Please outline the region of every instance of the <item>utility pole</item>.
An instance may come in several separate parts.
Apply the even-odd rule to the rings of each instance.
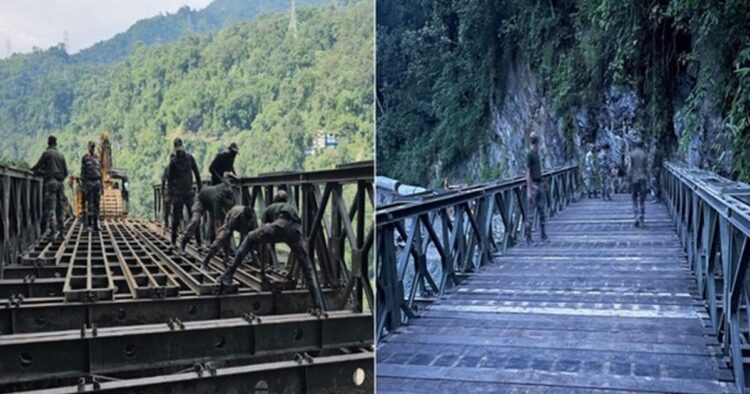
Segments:
[[[295,39],[297,36],[297,26],[296,9],[296,5],[295,0],[291,0],[291,1],[290,24],[289,29],[292,33]]]

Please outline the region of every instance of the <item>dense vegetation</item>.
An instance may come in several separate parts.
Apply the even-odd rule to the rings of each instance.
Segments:
[[[580,111],[593,112],[601,108],[605,93],[610,87],[623,86],[635,91],[641,99],[635,126],[648,141],[659,141],[674,151],[686,148],[686,144],[705,122],[706,106],[723,120],[721,132],[733,150],[733,173],[727,175],[750,181],[750,41],[750,3],[744,0],[652,0],[635,2],[614,0],[481,0],[473,2],[432,0],[405,3],[393,0],[378,1],[378,171],[413,182],[426,182],[431,165],[436,164],[447,170],[476,152],[485,139],[492,105],[502,104],[507,66],[521,56],[540,78],[543,91],[567,132],[571,132],[574,114]],[[673,122],[682,81],[688,86],[685,102],[679,103],[686,113],[686,132],[677,140]]]
[[[152,196],[151,185],[158,181],[172,148],[172,139],[180,135],[195,156],[204,175],[214,154],[234,141],[241,145],[235,168],[242,174],[249,175],[273,171],[327,168],[341,162],[372,159],[373,105],[372,91],[373,65],[372,2],[362,0],[321,7],[301,7],[297,9],[298,29],[296,36],[289,31],[289,13],[263,16],[253,22],[235,23],[215,33],[190,35],[172,44],[151,46],[136,45],[123,61],[106,66],[73,61],[61,47],[29,55],[16,55],[0,63],[0,139],[0,157],[33,163],[45,147],[47,134],[56,134],[62,151],[76,173],[88,140],[96,140],[104,129],[110,129],[113,141],[115,167],[128,169],[132,185],[131,210],[136,215],[148,215]],[[320,129],[339,135],[339,146],[307,157],[304,152]]]
[[[161,15],[139,21],[133,25],[125,32],[118,34],[112,38],[98,43],[89,48],[83,50],[73,56],[75,61],[108,63],[117,61],[128,55],[133,46],[138,43],[147,44],[168,43],[176,41],[189,33],[215,31],[233,22],[251,20],[264,12],[287,10],[291,1],[269,0],[215,0],[202,10],[192,10],[186,6],[182,7],[174,14]],[[322,0],[296,0],[297,5],[315,4],[322,3]]]

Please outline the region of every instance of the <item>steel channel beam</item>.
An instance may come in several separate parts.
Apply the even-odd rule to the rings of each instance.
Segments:
[[[0,384],[19,383],[48,379],[84,376],[90,374],[106,374],[145,370],[153,368],[175,367],[203,362],[249,358],[261,356],[297,352],[308,352],[347,347],[368,347],[372,345],[372,314],[330,311],[326,317],[317,317],[307,314],[275,316],[266,316],[259,320],[238,318],[178,323],[172,325],[164,324],[76,330],[31,334],[19,334],[0,337]]]
[[[94,303],[63,303],[62,298],[50,299],[43,303],[23,303],[19,306],[10,306],[7,300],[0,302],[0,335],[79,329],[82,325],[108,327],[161,323],[173,318],[188,321],[241,317],[243,313],[252,313],[258,315],[266,315],[304,313],[312,307],[308,290],[294,290],[280,292],[268,292],[219,296],[189,296],[177,298],[106,301]],[[337,305],[341,299],[340,291],[325,289],[323,292],[328,305]]]
[[[279,393],[293,394],[298,393],[374,393],[374,356],[371,351],[351,354],[309,358],[306,362],[286,361],[223,368],[150,377],[103,382],[25,392],[29,394],[70,394],[83,392],[134,393],[142,394],[232,392]]]

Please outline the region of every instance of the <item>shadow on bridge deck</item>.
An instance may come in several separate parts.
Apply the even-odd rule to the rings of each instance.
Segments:
[[[549,225],[550,242],[536,247],[521,245],[493,258],[494,262],[469,278],[426,309],[422,315],[383,339],[377,351],[378,392],[588,392],[601,390],[667,392],[731,392],[736,390],[732,373],[723,358],[705,306],[671,220],[665,207],[647,201],[646,229],[633,228],[630,195],[616,195],[613,202],[585,199],[571,205],[552,219]]]

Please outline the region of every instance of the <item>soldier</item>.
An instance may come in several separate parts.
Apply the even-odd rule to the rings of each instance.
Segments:
[[[593,189],[594,167],[594,157],[593,149],[594,145],[589,142],[587,152],[584,159],[583,174],[584,183],[588,197],[588,198],[592,198]]]
[[[232,234],[236,231],[240,233],[240,239],[244,239],[247,234],[257,228],[257,220],[254,209],[250,206],[237,205],[233,207],[227,212],[224,224],[219,230],[216,238],[210,247],[209,250],[202,263],[202,269],[206,270],[211,259],[223,245],[225,255],[225,260],[229,258]]]
[[[634,143],[635,147],[630,156],[630,163],[628,169],[628,176],[631,180],[633,209],[634,213],[634,227],[644,227],[645,205],[645,201],[647,189],[647,158],[643,149],[643,145],[641,139],[635,139]]]
[[[530,136],[530,149],[527,155],[527,166],[526,177],[528,206],[526,222],[525,236],[528,244],[533,244],[532,230],[536,214],[539,213],[541,237],[543,241],[547,241],[548,239],[545,229],[546,216],[545,211],[546,200],[541,168],[541,160],[538,153],[539,147],[539,136],[533,131]]]
[[[612,200],[610,193],[611,181],[610,182],[611,164],[611,160],[609,155],[610,145],[607,143],[605,143],[602,148],[598,156],[599,172],[602,194],[602,198],[606,200]]]
[[[182,140],[179,138],[174,139],[174,152],[170,158],[170,162],[167,169],[167,180],[168,192],[172,209],[171,238],[171,244],[173,248],[177,246],[177,234],[184,207],[191,208],[195,202],[195,193],[193,189],[193,174],[199,191],[201,187],[201,181],[200,174],[193,156],[189,153],[185,152]]]
[[[232,262],[220,279],[222,285],[227,286],[231,285],[235,271],[242,262],[247,254],[255,250],[260,243],[270,243],[283,242],[288,245],[296,260],[300,263],[312,301],[313,307],[325,311],[324,299],[319,285],[314,267],[306,252],[305,241],[301,229],[301,220],[295,207],[287,202],[287,193],[280,189],[274,196],[272,204],[267,207],[263,214],[262,219],[263,224],[257,229],[249,233],[242,242]]]
[[[101,163],[98,156],[94,153],[96,145],[93,141],[89,141],[88,146],[88,153],[83,156],[81,163],[81,175],[83,191],[85,203],[85,220],[86,230],[91,231],[92,227],[94,231],[99,231],[98,223],[100,203],[100,197],[102,192],[101,171]]]
[[[234,204],[234,192],[228,182],[223,182],[217,185],[209,186],[204,187],[199,193],[197,198],[191,209],[191,218],[189,223],[181,240],[179,250],[181,254],[185,254],[185,248],[192,237],[197,233],[203,214],[208,210],[214,223],[216,229],[223,223],[224,215]]]
[[[663,162],[663,158],[662,151],[661,147],[657,146],[655,150],[654,155],[653,161],[651,169],[652,175],[654,179],[654,203],[661,203],[661,183],[660,181]]]
[[[234,161],[239,151],[237,143],[231,143],[226,151],[217,153],[217,154],[209,166],[209,170],[211,174],[211,181],[212,185],[220,184],[225,177],[237,178],[234,168]]]
[[[47,229],[47,233],[52,239],[62,235],[64,230],[64,218],[63,214],[64,196],[63,183],[68,174],[65,158],[57,149],[57,142],[56,137],[52,135],[48,137],[48,147],[37,162],[31,169],[34,173],[43,177],[44,187],[44,200],[43,204],[44,216],[48,220]]]
[[[169,196],[168,186],[167,181],[169,170],[169,165],[167,165],[164,170],[163,174],[161,178],[161,185],[163,205],[162,208],[163,214],[164,226],[165,232],[169,225],[169,217],[171,209],[171,202]]]

